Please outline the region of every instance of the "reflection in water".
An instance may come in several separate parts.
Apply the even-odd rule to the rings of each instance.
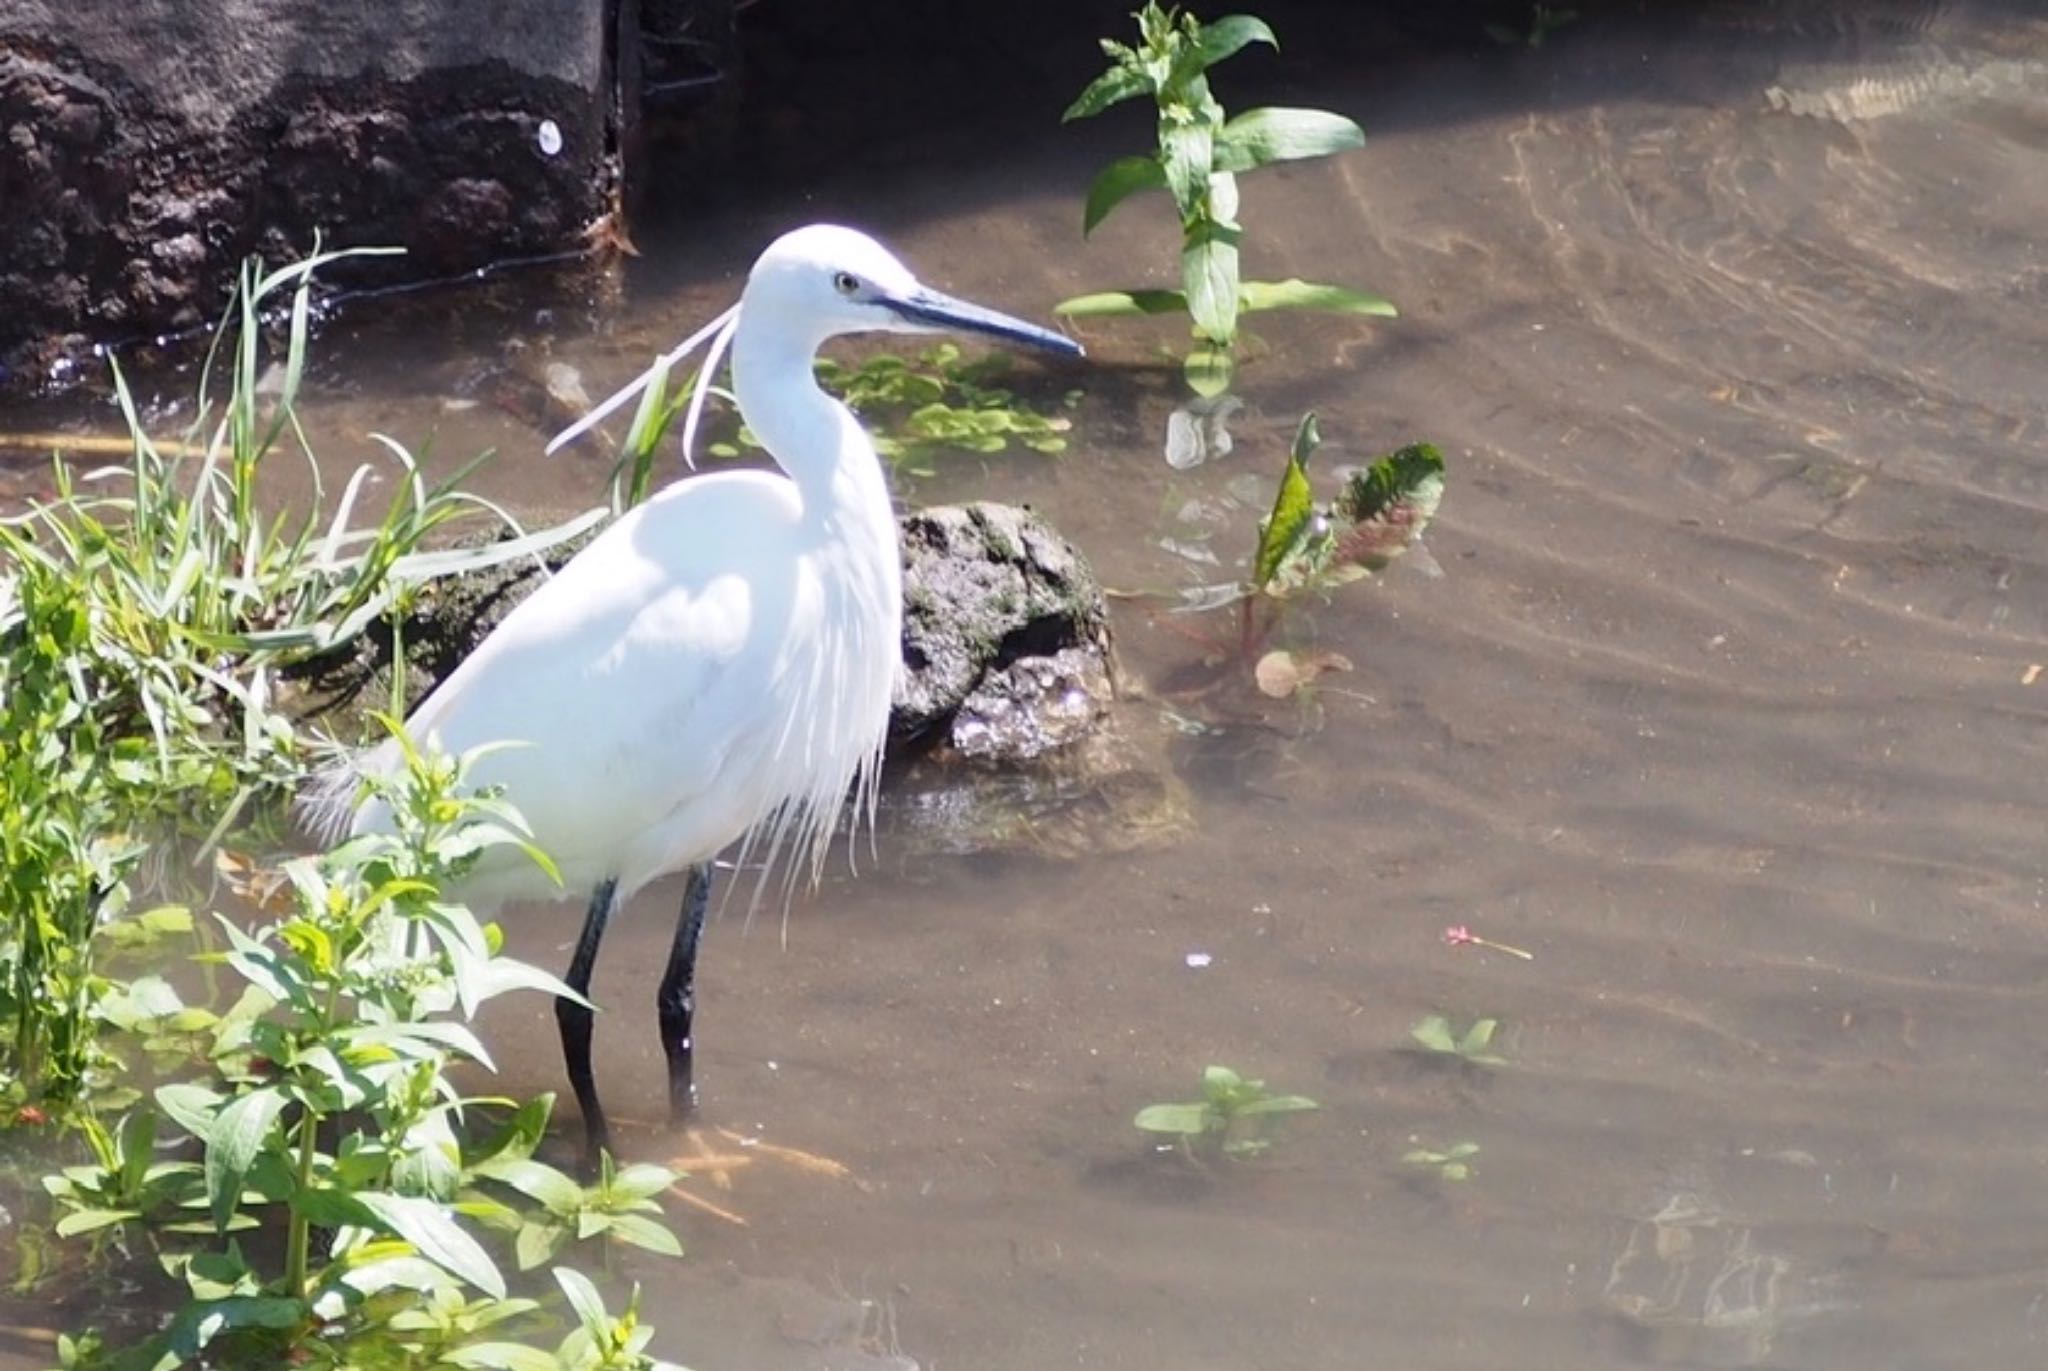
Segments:
[[[1712,4],[1642,20],[1593,13],[1532,51],[1478,45],[1390,54],[1282,34],[1340,76],[1280,97],[1355,114],[1375,141],[1338,163],[1267,171],[1247,192],[1247,270],[1360,280],[1401,305],[1399,322],[1262,315],[1229,451],[1177,472],[1158,458],[1176,396],[1169,324],[1090,328],[1093,374],[1067,457],[944,461],[908,498],[1028,501],[1090,553],[1105,583],[1147,589],[1236,577],[1300,413],[1319,410],[1331,468],[1425,436],[1446,452],[1450,488],[1428,542],[1450,574],[1352,586],[1291,622],[1289,648],[1339,653],[1358,667],[1319,725],[1250,689],[1170,693],[1200,645],[1182,618],[1125,603],[1117,623],[1141,754],[1075,811],[1053,785],[1019,841],[964,841],[907,793],[869,868],[752,929],[737,905],[715,929],[709,1120],[848,1161],[864,1186],[753,1186],[744,1229],[690,1221],[687,1263],[636,1266],[676,1358],[700,1368],[825,1365],[829,1349],[786,1337],[783,1291],[852,1291],[893,1311],[894,1343],[869,1326],[833,1346],[939,1366],[1762,1366],[1917,1370],[2037,1365],[2048,1342],[2048,1096],[2048,869],[2048,553],[2048,15],[1986,0],[1975,4]],[[520,332],[530,375],[562,362],[600,394],[725,303],[770,228],[828,212],[882,227],[931,280],[1021,311],[1170,264],[1168,215],[1137,204],[1081,244],[1076,199],[1100,151],[1047,119],[998,169],[950,164],[828,184],[654,248],[627,308],[591,333],[453,311],[449,337],[357,348],[310,422],[333,461],[353,463],[377,429],[451,459],[498,447],[494,494],[543,510],[594,504],[609,458],[532,461],[541,428],[505,407],[441,402]],[[1323,1102],[1268,1158],[1185,1187],[1147,1183],[1131,1114],[1219,1060]],[[1398,1047],[1428,1012],[1505,1022],[1516,1063],[1481,1080],[1413,1069]],[[485,1026],[515,1090],[557,1088],[545,1009],[505,1004]],[[601,1002],[644,1004],[673,892],[654,890],[614,936],[649,941],[600,969]],[[1413,1185],[1398,1163],[1411,1135],[1479,1142],[1486,1165],[1459,1187]],[[606,1076],[658,1098],[661,1063],[636,1036],[600,1023]],[[1539,959],[1446,949],[1440,930],[1467,921]],[[553,961],[556,926],[513,918],[515,953]]]

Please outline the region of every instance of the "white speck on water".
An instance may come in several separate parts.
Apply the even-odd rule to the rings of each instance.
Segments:
[[[558,125],[552,119],[543,119],[538,126],[538,145],[543,155],[552,157],[560,153],[563,147],[563,138]]]
[[[1206,952],[1195,951],[1187,953],[1185,958],[1186,966],[1195,969],[1206,969],[1212,964],[1213,959],[1212,955]]]

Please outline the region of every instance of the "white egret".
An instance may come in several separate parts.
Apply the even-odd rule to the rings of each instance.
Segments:
[[[678,481],[627,513],[519,606],[406,721],[411,738],[456,754],[496,741],[522,744],[490,753],[474,770],[476,784],[502,786],[560,870],[565,889],[504,849],[487,857],[456,894],[486,910],[507,899],[589,898],[565,983],[585,997],[600,943],[614,909],[657,876],[687,870],[684,900],[657,1002],[673,1115],[691,1109],[695,961],[715,855],[739,839],[815,877],[847,797],[872,816],[880,753],[900,662],[901,586],[897,529],[886,480],[873,445],[852,413],[815,383],[813,357],[825,340],[845,333],[967,331],[1078,356],[1082,349],[1064,336],[927,289],[882,245],[852,229],[816,224],[781,236],[755,262],[738,306],[685,347],[714,334],[706,379],[729,341],[738,411],[782,471],[729,470]],[[590,1065],[591,1010],[565,998],[556,1007],[567,1067],[593,1157],[609,1140]],[[359,756],[324,788],[329,825],[370,832],[389,821],[380,801],[358,802],[358,774],[395,774],[403,761],[395,740]],[[555,441],[551,452],[646,387],[653,369]]]

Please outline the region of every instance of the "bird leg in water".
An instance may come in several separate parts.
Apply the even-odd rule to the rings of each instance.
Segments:
[[[609,1148],[608,1125],[597,1094],[592,1071],[591,1048],[594,1013],[589,1005],[558,997],[556,1011],[567,1072],[586,1125],[586,1162],[595,1167],[601,1153]],[[565,978],[567,986],[588,1001],[591,978],[601,941],[615,904],[616,881],[608,878],[596,887]]]
[[[697,950],[704,923],[712,877],[711,865],[707,862],[689,868],[684,895],[667,968],[658,991],[657,1006],[663,1046],[667,1057],[671,1119],[685,1119],[696,1106],[696,1094],[693,1078],[693,1052],[694,976]]]

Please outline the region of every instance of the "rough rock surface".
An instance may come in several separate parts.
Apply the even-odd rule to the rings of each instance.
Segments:
[[[1032,756],[1069,740],[1107,706],[1110,679],[1108,619],[1102,592],[1077,550],[1034,513],[1012,506],[981,502],[920,510],[901,521],[905,564],[904,673],[890,726],[892,741],[911,742],[943,736],[965,754],[993,760]],[[1037,669],[1013,670],[1026,661],[1045,664]]]
[[[277,262],[304,255],[321,229],[328,245],[399,245],[409,256],[373,269],[412,280],[459,273],[498,259],[574,249],[610,206],[616,179],[608,0],[391,0],[369,7],[304,0],[6,0],[0,15],[0,387],[33,388],[90,343],[119,341],[211,321],[241,258],[256,251]]]

